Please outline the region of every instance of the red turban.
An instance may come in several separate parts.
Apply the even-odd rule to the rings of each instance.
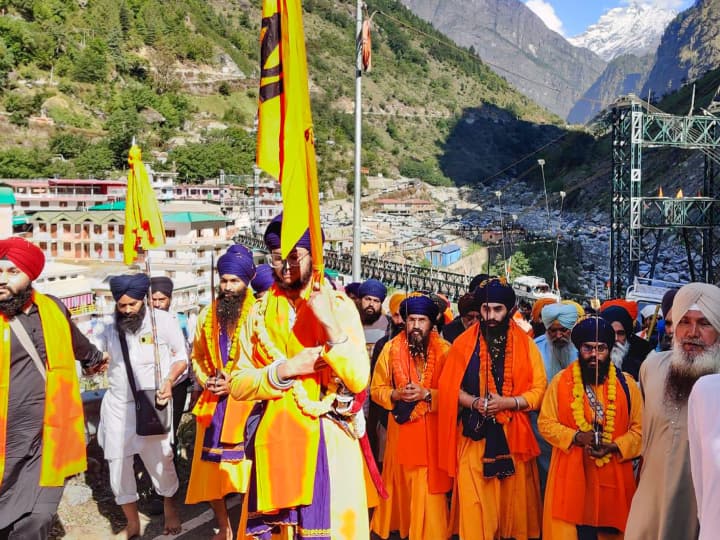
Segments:
[[[15,266],[27,275],[32,282],[41,274],[44,267],[45,261],[45,257],[41,249],[23,238],[19,237],[12,237],[0,240],[0,259],[6,259],[15,264]]]

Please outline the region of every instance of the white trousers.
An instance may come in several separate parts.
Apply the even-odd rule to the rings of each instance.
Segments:
[[[179,483],[173,461],[172,451],[169,444],[161,444],[161,441],[149,441],[139,450],[139,455],[149,474],[154,488],[157,494],[164,497],[170,497],[174,495],[179,487]],[[135,502],[139,499],[134,469],[134,455],[121,458],[108,460],[109,472],[111,488],[115,496],[115,501],[119,505]]]

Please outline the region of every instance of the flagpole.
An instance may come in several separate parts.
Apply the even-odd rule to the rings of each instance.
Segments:
[[[362,10],[363,0],[357,0],[356,19],[356,39],[355,80],[355,146],[354,191],[353,230],[352,281],[357,282],[361,280],[361,160],[362,126],[361,91],[362,85]]]

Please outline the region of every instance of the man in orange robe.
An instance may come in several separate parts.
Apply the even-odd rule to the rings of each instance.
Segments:
[[[536,464],[539,448],[532,431],[528,412],[539,408],[547,383],[541,355],[533,341],[512,319],[511,311],[515,304],[515,293],[504,279],[493,278],[485,281],[475,291],[481,310],[481,321],[458,337],[451,347],[439,381],[439,417],[440,467],[456,480],[451,512],[459,517],[459,535],[464,540],[493,540],[497,538],[512,538],[522,540],[540,537],[540,522],[541,514],[538,470]],[[458,404],[461,410],[458,419]]]
[[[362,327],[356,306],[344,293],[334,291],[325,280],[314,287],[308,230],[284,260],[281,253],[282,214],[270,223],[265,233],[265,242],[270,252],[276,282],[253,308],[240,334],[240,358],[231,378],[231,396],[237,400],[260,400],[248,421],[246,453],[253,462],[253,472],[247,496],[249,514],[247,536],[266,539],[275,530],[285,539],[306,537],[337,540],[368,539],[369,530],[363,459],[359,439],[362,434],[364,418],[354,405],[355,395],[364,391],[368,384],[370,372]]]
[[[193,411],[196,416],[196,437],[191,472],[186,498],[186,504],[208,501],[213,510],[220,529],[213,540],[230,540],[234,537],[224,497],[232,493],[246,493],[251,463],[245,459],[244,440],[245,423],[254,403],[229,399],[229,376],[239,356],[239,333],[255,300],[248,286],[256,272],[252,252],[242,245],[235,244],[217,260],[217,271],[220,278],[219,291],[214,314],[210,305],[200,313],[191,356],[193,368],[197,381],[205,390]]]
[[[609,358],[615,339],[614,328],[601,317],[588,317],[575,324],[570,337],[579,352],[579,359],[553,377],[545,396],[538,421],[539,432],[553,447],[543,513],[543,540],[620,539],[624,537],[625,526],[635,488],[632,459],[639,455],[641,446],[642,396],[638,386],[631,376],[617,369]]]
[[[87,469],[83,410],[76,370],[76,357],[89,374],[104,370],[107,366],[107,355],[103,355],[70,320],[70,313],[59,299],[39,293],[31,284],[42,272],[45,262],[44,253],[37,247],[19,236],[0,240],[0,365],[0,538],[39,540],[47,538],[64,488],[65,479]]]
[[[388,417],[388,432],[382,479],[390,497],[381,501],[371,520],[371,530],[382,538],[388,538],[391,531],[399,531],[401,537],[413,540],[440,540],[448,536],[448,515],[446,494],[451,488],[450,477],[438,465],[437,410],[433,403],[437,404],[438,381],[449,345],[433,328],[439,309],[430,297],[422,295],[408,297],[400,303],[399,311],[405,322],[405,330],[385,345],[376,365],[371,384],[372,400],[393,413]]]

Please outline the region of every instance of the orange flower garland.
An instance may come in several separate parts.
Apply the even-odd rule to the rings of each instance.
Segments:
[[[582,378],[579,362],[573,363],[573,395],[574,399],[571,405],[572,413],[578,428],[585,432],[593,430],[593,428],[585,417],[585,390]],[[615,365],[611,361],[607,382],[607,404],[605,414],[605,422],[602,437],[603,443],[610,444],[613,440],[613,435],[615,428],[616,405],[617,389],[617,374]],[[601,467],[610,462],[613,456],[609,453],[601,458],[597,458],[594,460],[597,466]]]

